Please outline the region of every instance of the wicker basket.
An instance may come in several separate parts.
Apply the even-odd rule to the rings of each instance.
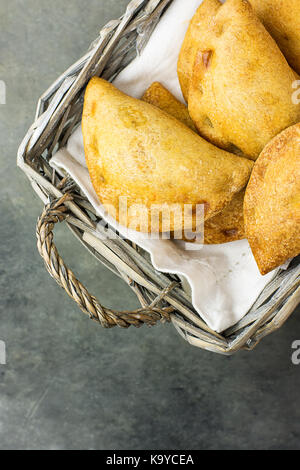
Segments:
[[[265,289],[247,314],[241,321],[221,335],[211,330],[195,311],[189,296],[182,287],[178,277],[157,272],[152,265],[146,252],[120,237],[102,240],[95,236],[96,224],[100,221],[93,208],[70,178],[61,178],[48,163],[54,152],[65,145],[69,137],[80,122],[85,88],[90,78],[95,75],[111,80],[141,52],[164,11],[168,8],[173,0],[132,0],[125,13],[120,19],[110,22],[101,32],[97,40],[93,42],[87,54],[66,71],[44,94],[38,102],[36,118],[21,144],[18,154],[18,164],[28,177],[33,187],[46,206],[37,223],[38,249],[50,274],[57,282],[89,317],[107,328],[118,326],[125,328],[132,326],[139,327],[143,324],[153,325],[159,322],[171,321],[183,338],[193,345],[204,349],[223,354],[232,354],[241,349],[253,349],[263,337],[277,329],[284,323],[299,303],[300,295],[300,273],[299,258],[294,260],[287,271],[280,271],[276,277]],[[53,230],[56,222],[65,222],[73,233],[98,260],[126,281],[136,294],[142,307],[135,311],[117,312],[102,306],[75,277],[59,255],[53,241]]]

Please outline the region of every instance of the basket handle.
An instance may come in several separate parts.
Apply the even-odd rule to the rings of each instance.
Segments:
[[[68,268],[59,254],[53,240],[53,230],[56,223],[65,221],[68,217],[68,209],[65,204],[66,201],[70,201],[72,198],[69,193],[47,204],[38,220],[36,230],[38,251],[43,259],[48,272],[55,280],[77,304],[84,313],[88,314],[91,319],[101,324],[102,327],[107,328],[118,326],[123,328],[127,328],[131,326],[139,327],[145,324],[152,326],[159,321],[170,321],[170,313],[174,311],[174,307],[159,308],[157,304],[178,284],[173,282],[168,288],[163,290],[159,296],[148,306],[132,311],[127,311],[119,312],[103,307],[94,296],[90,295],[87,290],[80,281],[78,281],[72,271]]]

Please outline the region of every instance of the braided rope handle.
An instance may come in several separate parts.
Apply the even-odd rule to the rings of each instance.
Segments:
[[[103,307],[94,296],[90,295],[87,290],[80,281],[78,281],[72,271],[68,268],[59,254],[53,240],[53,230],[56,223],[62,222],[68,218],[68,209],[65,204],[66,201],[70,201],[71,197],[68,193],[61,198],[53,201],[45,206],[43,211],[38,220],[36,230],[38,251],[43,259],[48,272],[55,280],[77,304],[84,313],[88,314],[91,319],[101,324],[102,327],[107,328],[118,326],[123,328],[127,328],[131,326],[139,327],[145,324],[151,326],[155,325],[158,321],[170,321],[170,314],[175,309],[172,307],[159,308],[158,304],[178,283],[173,283],[167,288],[163,290],[159,296],[149,306],[132,311],[127,311],[119,312]]]

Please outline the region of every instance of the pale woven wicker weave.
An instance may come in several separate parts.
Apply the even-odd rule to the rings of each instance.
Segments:
[[[120,19],[110,22],[102,31],[85,56],[68,69],[43,95],[38,103],[35,121],[23,140],[18,153],[18,164],[27,175],[34,189],[46,205],[37,225],[38,249],[50,274],[89,317],[107,328],[117,325],[124,328],[131,326],[139,327],[143,324],[153,325],[160,321],[171,321],[183,338],[193,345],[204,349],[223,354],[232,354],[241,349],[253,349],[262,338],[280,327],[295,309],[300,300],[300,273],[299,258],[294,260],[287,271],[281,271],[262,293],[246,316],[236,325],[220,335],[210,329],[193,308],[190,297],[183,289],[177,276],[158,273],[153,267],[146,253],[120,237],[102,240],[95,236],[95,227],[99,220],[93,208],[70,178],[61,179],[49,165],[48,161],[56,150],[64,146],[81,119],[84,92],[89,79],[95,74],[111,81],[142,50],[164,12],[173,0],[133,0],[129,4],[124,15]],[[125,280],[135,292],[141,304],[141,308],[135,311],[117,312],[102,306],[75,277],[59,255],[53,241],[53,230],[56,222],[64,222],[94,256],[108,268]]]

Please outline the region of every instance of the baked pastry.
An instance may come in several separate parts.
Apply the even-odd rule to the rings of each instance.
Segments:
[[[294,104],[291,98],[296,75],[286,61],[276,43],[263,26],[247,0],[228,0],[223,4],[216,0],[204,0],[191,23],[180,57],[178,68],[180,81],[186,95],[186,80],[190,77],[188,89],[188,106],[190,115],[201,135],[216,145],[229,151],[246,156],[255,160],[268,142],[285,128],[300,121],[300,105]],[[185,76],[182,71],[185,63],[189,65]],[[190,58],[184,59],[188,53]],[[193,41],[188,48],[189,41]]]
[[[210,31],[214,26],[214,18],[218,11],[221,5],[220,0],[204,0],[191,20],[190,24],[180,51],[177,70],[182,92],[186,102],[188,103],[189,91],[196,56],[198,52],[203,46],[203,42],[201,38],[203,31]]]
[[[194,228],[196,205],[202,203],[205,207],[205,219],[209,219],[218,213],[230,202],[234,195],[242,190],[248,182],[253,165],[251,161],[234,155],[217,148],[207,142],[176,119],[148,103],[127,96],[105,80],[95,77],[89,82],[85,95],[82,125],[86,161],[94,188],[101,202],[105,205],[107,212],[123,225],[142,232],[153,232],[176,231],[182,228],[182,216],[186,204],[190,204],[190,217],[185,222],[185,229]],[[175,209],[167,229],[165,229],[164,210],[170,211],[174,207],[181,209],[180,214]],[[150,221],[153,208],[159,215]]]
[[[204,225],[204,244],[221,244],[243,239],[245,238],[244,224],[243,205],[245,192],[244,190],[233,196],[232,200],[220,213],[206,221]],[[175,117],[193,130],[195,130],[194,125],[189,115],[187,107],[180,102],[162,85],[158,82],[154,82],[145,93],[142,99],[147,102],[154,105]],[[191,241],[195,234],[191,234]]]
[[[206,221],[204,225],[204,244],[220,244],[232,242],[246,238],[244,224],[243,204],[244,202],[245,190],[243,190],[234,196],[232,200],[220,213]]]
[[[265,274],[280,266],[289,259],[296,256],[300,253],[300,123],[287,129],[277,136],[267,145],[254,165],[254,169],[246,191],[244,206],[244,210],[246,234],[261,273]]]
[[[179,101],[176,97],[159,82],[154,82],[146,91],[143,96],[142,100],[157,107],[162,110],[166,112],[180,121],[195,132],[198,132],[189,114],[188,109],[184,104]]]
[[[276,41],[292,68],[300,75],[300,4],[299,0],[249,0],[264,25],[269,32]]]

